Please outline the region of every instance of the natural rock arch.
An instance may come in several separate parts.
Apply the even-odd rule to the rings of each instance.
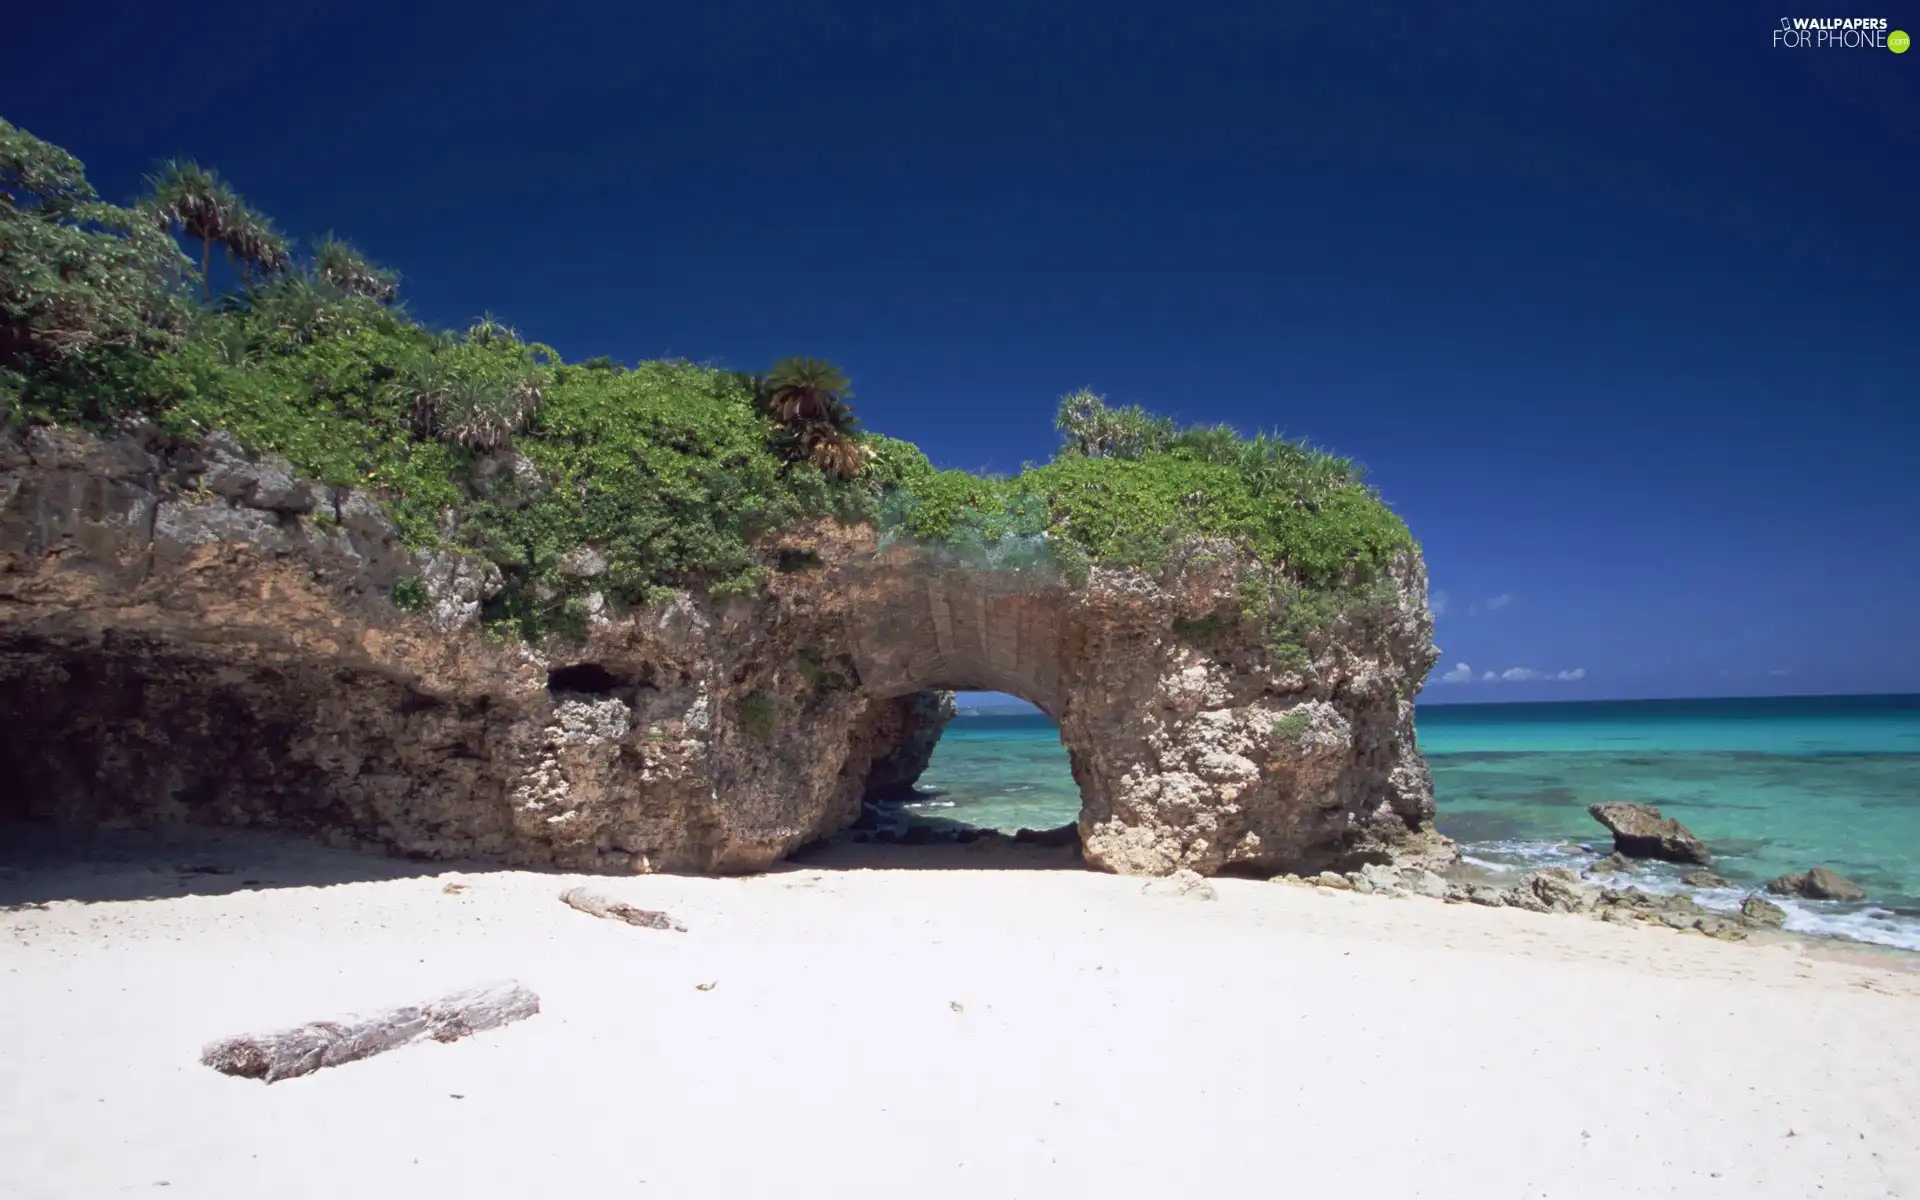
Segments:
[[[1432,788],[1413,741],[1411,696],[1433,661],[1421,563],[1411,555],[1397,568],[1398,606],[1318,648],[1312,670],[1282,668],[1235,615],[1240,566],[1230,546],[1193,546],[1159,578],[1095,568],[1083,582],[913,545],[879,546],[871,529],[824,524],[793,529],[766,549],[770,580],[759,595],[714,604],[688,595],[626,614],[600,603],[582,640],[537,649],[482,636],[476,618],[496,579],[468,559],[407,551],[365,496],[306,483],[218,438],[182,446],[150,433],[100,440],[39,428],[0,436],[0,773],[21,783],[16,814],[78,821],[178,819],[294,828],[425,857],[489,855],[513,862],[605,871],[753,871],[850,824],[875,780],[911,770],[914,707],[931,687],[969,686],[1023,696],[1057,720],[1084,798],[1079,826],[1088,863],[1122,873],[1311,870],[1378,855],[1446,852],[1431,828]],[[395,606],[396,585],[423,580],[424,612]]]

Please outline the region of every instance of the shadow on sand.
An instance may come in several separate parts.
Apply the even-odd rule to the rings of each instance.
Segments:
[[[0,910],[29,908],[60,901],[87,903],[223,895],[265,888],[330,886],[500,869],[480,862],[425,862],[368,852],[337,849],[291,833],[182,826],[157,829],[116,830],[11,822],[0,825]]]
[[[1020,841],[1006,835],[990,832],[970,841],[887,842],[859,841],[847,834],[802,848],[774,870],[1085,870],[1077,840],[1068,844],[1048,844],[1032,839]]]
[[[224,895],[271,888],[332,886],[524,869],[480,860],[421,861],[377,852],[333,848],[311,838],[288,832],[189,826],[118,830],[11,822],[0,823],[0,911],[29,909],[57,902],[97,903]],[[804,848],[766,873],[802,870],[1081,870],[1077,840],[1063,844],[1056,832],[1018,839],[986,830],[964,844],[943,833],[930,842],[859,841],[860,834],[844,835]],[[582,873],[553,870],[539,873],[578,878]]]

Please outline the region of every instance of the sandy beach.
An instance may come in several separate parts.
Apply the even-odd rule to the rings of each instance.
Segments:
[[[0,1193],[9,1196],[379,1197],[564,1195],[1053,1197],[1234,1193],[1468,1197],[1920,1196],[1920,978],[1909,959],[1795,945],[1720,944],[1691,933],[1250,881],[1214,880],[1211,901],[1120,877],[1057,868],[1049,851],[855,847],[761,877],[591,879],[606,894],[679,917],[683,934],[585,917],[556,899],[578,876],[443,868],[234,833],[96,835],[78,843],[15,845],[0,878]],[[273,1085],[219,1075],[197,1061],[205,1041],[403,1004],[504,977],[540,993],[538,1016],[449,1045],[425,1043]]]

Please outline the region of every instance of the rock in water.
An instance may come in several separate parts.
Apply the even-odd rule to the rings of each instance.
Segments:
[[[1586,874],[1612,874],[1624,872],[1632,869],[1632,861],[1616,851],[1586,867]]]
[[[1705,843],[1678,821],[1665,817],[1653,806],[1621,802],[1592,804],[1589,813],[1613,834],[1616,852],[1631,858],[1656,859],[1679,863],[1711,864],[1712,857]]]
[[[1783,925],[1786,915],[1783,909],[1756,893],[1745,898],[1740,910],[1742,918],[1752,923],[1777,927]]]
[[[1780,876],[1766,884],[1766,891],[1779,895],[1787,895],[1816,900],[1859,901],[1867,898],[1867,891],[1856,883],[1823,867],[1815,867],[1808,871]]]

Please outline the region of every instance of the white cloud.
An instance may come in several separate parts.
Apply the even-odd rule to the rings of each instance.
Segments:
[[[1429,609],[1436,618],[1445,615],[1449,604],[1449,595],[1445,590],[1430,593],[1429,602]]]
[[[1588,672],[1583,668],[1565,669],[1551,673],[1524,667],[1515,667],[1500,671],[1487,670],[1478,677],[1479,682],[1493,683],[1508,682],[1559,681],[1569,682],[1583,680]],[[1438,677],[1438,683],[1471,683],[1476,681],[1475,674],[1468,664],[1460,662]]]
[[[1790,669],[1784,668],[1776,668],[1768,672],[1769,675],[1775,677],[1785,677],[1791,674]]]
[[[1507,593],[1501,593],[1485,601],[1484,607],[1489,611],[1496,611],[1509,605],[1514,597]]]

